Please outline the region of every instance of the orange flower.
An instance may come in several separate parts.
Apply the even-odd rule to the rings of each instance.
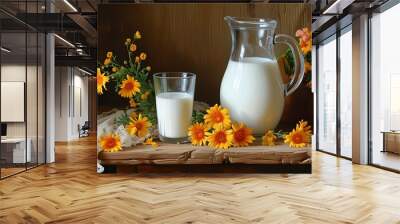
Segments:
[[[157,142],[154,142],[152,138],[148,138],[148,140],[147,138],[143,144],[148,145],[150,145],[154,148],[159,146]]]
[[[140,63],[140,58],[139,57],[135,57],[135,63]]]
[[[114,73],[118,71],[118,68],[117,67],[113,67],[112,69],[112,73],[113,71]]]
[[[262,138],[262,144],[268,146],[274,146],[275,144],[275,142],[277,138],[273,132],[274,131],[268,130]]]
[[[106,57],[108,58],[112,58],[113,54],[112,52],[107,52]]]
[[[134,37],[136,39],[141,39],[141,33],[138,31],[136,31]]]
[[[115,134],[107,134],[105,135],[104,135],[99,138],[99,142],[100,148],[106,152],[116,152],[121,150],[122,149],[119,135]]]
[[[312,70],[312,67],[310,62],[306,61],[304,63],[304,73],[306,74]]]
[[[111,59],[110,58],[106,58],[104,61],[104,65],[107,65],[111,63]]]
[[[97,68],[97,92],[99,95],[103,94],[103,87],[106,91],[107,90],[106,88],[106,84],[109,80],[109,77],[104,75],[104,73],[101,73],[101,72],[100,68]]]
[[[206,126],[202,123],[196,123],[189,127],[189,130],[188,135],[191,141],[192,145],[199,145],[199,146],[207,144],[206,143],[207,136],[206,138],[207,129]]]
[[[135,52],[137,50],[137,46],[135,44],[131,44],[129,49],[130,49],[131,52]]]
[[[142,61],[146,60],[147,56],[146,53],[142,53],[140,54],[140,58]]]
[[[238,124],[234,124],[232,125],[233,133],[233,145],[238,147],[247,146],[252,143],[255,139],[253,135],[252,137],[252,130],[244,125],[245,124],[242,123]]]
[[[309,42],[307,41],[311,40],[311,35],[312,35],[310,31],[307,27],[300,29],[296,31],[296,37],[299,37],[301,41],[305,42]]]
[[[224,108],[223,108],[217,104],[215,104],[215,105],[207,110],[207,114],[204,115],[204,119],[207,126],[209,127],[216,128],[221,126],[224,128],[229,128],[231,124],[231,122],[228,109]]]
[[[291,147],[299,148],[304,147],[310,144],[311,140],[311,128],[312,127],[308,126],[308,123],[304,121],[300,121],[292,131],[284,137],[284,142],[288,144]]]
[[[209,146],[214,147],[212,148],[227,149],[232,145],[233,136],[232,131],[231,129],[227,130],[223,129],[222,127],[218,127],[211,133],[207,133],[207,141],[209,142]]]
[[[130,98],[129,103],[130,107],[132,108],[136,108],[137,107],[137,103],[135,102],[134,98]]]
[[[130,123],[127,125],[126,129],[128,133],[129,134],[133,136],[144,137],[149,133],[149,127],[151,127],[151,124],[147,117],[142,117],[142,115],[140,113],[139,116],[135,119],[130,118]]]
[[[140,91],[141,84],[131,76],[129,75],[127,75],[127,79],[123,80],[118,93],[121,97],[132,98],[137,92],[141,92]]]
[[[147,100],[149,95],[151,94],[149,93],[151,92],[147,91],[145,93],[141,95],[141,100],[146,101]]]

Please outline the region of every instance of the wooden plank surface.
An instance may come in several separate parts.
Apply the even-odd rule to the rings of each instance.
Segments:
[[[126,165],[149,164],[212,164],[233,163],[256,164],[299,164],[303,163],[310,158],[310,148],[291,148],[284,144],[273,146],[265,146],[257,145],[237,148],[233,147],[226,150],[213,149],[206,146],[193,146],[189,144],[172,144],[160,143],[159,147],[155,148],[145,145],[139,145],[135,147],[128,148],[118,152],[99,152],[99,158],[104,165]]]

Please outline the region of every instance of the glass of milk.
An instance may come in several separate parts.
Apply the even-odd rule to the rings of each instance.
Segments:
[[[191,121],[193,108],[194,95],[196,75],[192,73],[182,72],[164,72],[160,73],[153,74],[154,85],[156,97],[156,104],[158,125],[160,140],[165,142],[174,143],[182,143],[188,141],[188,129],[191,125]]]

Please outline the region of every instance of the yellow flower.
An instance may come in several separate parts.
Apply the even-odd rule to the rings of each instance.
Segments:
[[[311,141],[311,128],[312,127],[308,126],[308,123],[304,121],[300,121],[299,124],[297,124],[295,129],[294,129],[288,134],[284,137],[284,142],[288,144],[291,147],[299,148],[307,146]]]
[[[232,144],[233,136],[232,131],[231,129],[227,130],[223,129],[222,127],[218,127],[211,133],[207,133],[207,141],[209,142],[209,146],[216,148],[223,149],[228,149]]]
[[[275,144],[275,142],[277,138],[273,132],[274,131],[268,130],[262,138],[262,144],[268,146],[274,146]]]
[[[151,124],[147,117],[142,117],[142,115],[140,113],[139,116],[135,119],[130,118],[130,123],[127,125],[126,129],[128,133],[129,134],[133,136],[144,137],[149,133],[149,127],[151,127]]]
[[[111,59],[110,58],[106,58],[104,61],[104,65],[107,65],[111,63]]]
[[[140,62],[140,58],[139,57],[135,57],[135,63],[139,63]]]
[[[137,107],[137,103],[135,102],[134,98],[130,98],[129,103],[130,107],[132,108],[136,108]]]
[[[131,44],[129,49],[130,49],[131,52],[135,52],[137,50],[137,46],[135,44]]]
[[[121,150],[122,149],[119,135],[115,134],[105,134],[99,138],[99,142],[100,148],[106,152],[116,152]]]
[[[151,94],[149,93],[151,92],[147,91],[145,93],[141,95],[141,100],[146,101],[147,100],[149,95]]]
[[[103,94],[103,87],[106,91],[107,90],[106,88],[106,84],[109,80],[109,77],[104,75],[104,73],[101,73],[101,72],[100,68],[97,68],[97,92],[99,95]]]
[[[118,71],[118,68],[117,67],[113,67],[112,69],[112,73],[113,71],[114,73]]]
[[[112,52],[107,52],[106,58],[107,57],[108,58],[112,58],[113,54]]]
[[[132,111],[129,116],[129,118],[133,119],[133,120],[137,118],[138,116],[136,112],[134,111]]]
[[[225,108],[223,108],[217,104],[215,104],[215,105],[207,110],[207,114],[204,115],[204,119],[207,126],[209,127],[216,128],[221,126],[224,128],[229,128],[231,124],[230,116],[229,115],[229,111]]]
[[[158,143],[154,142],[152,138],[148,138],[148,140],[147,138],[143,144],[147,145],[151,145],[153,148],[154,146],[154,148],[159,146]]]
[[[242,123],[238,124],[234,124],[232,125],[233,133],[233,145],[238,147],[247,146],[252,143],[255,139],[253,135],[252,137],[252,130],[244,125],[245,124]]]
[[[296,129],[303,129],[311,134],[311,126],[309,126],[307,121],[305,121],[301,120],[296,126]]]
[[[147,71],[150,71],[151,69],[150,65],[149,67],[148,65],[146,68]]]
[[[130,38],[126,38],[125,44],[128,45],[131,43],[131,39]]]
[[[310,62],[306,61],[304,63],[304,73],[306,74],[313,69],[312,68],[312,67]]]
[[[146,53],[141,53],[140,55],[140,59],[143,61],[144,59],[145,61],[147,57]]]
[[[192,145],[197,145],[201,146],[206,144],[207,135],[206,137],[207,130],[206,126],[202,123],[196,123],[189,127],[188,135],[191,141]]]
[[[136,31],[134,37],[136,39],[141,39],[141,33],[138,31]]]
[[[140,90],[141,84],[131,76],[129,75],[127,75],[127,79],[123,80],[118,93],[121,97],[131,98],[133,96],[138,92],[140,92]]]

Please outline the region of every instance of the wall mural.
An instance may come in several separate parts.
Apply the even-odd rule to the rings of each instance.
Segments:
[[[115,5],[100,5],[99,12],[99,47],[97,75],[98,110],[98,172],[114,171],[120,166],[130,165],[140,170],[164,170],[173,166],[177,169],[194,172],[208,170],[225,172],[233,167],[236,171],[311,173],[310,149],[312,128],[311,58],[312,39],[310,30],[311,22],[311,9],[305,4],[155,4]],[[203,12],[209,12],[206,20]]]

